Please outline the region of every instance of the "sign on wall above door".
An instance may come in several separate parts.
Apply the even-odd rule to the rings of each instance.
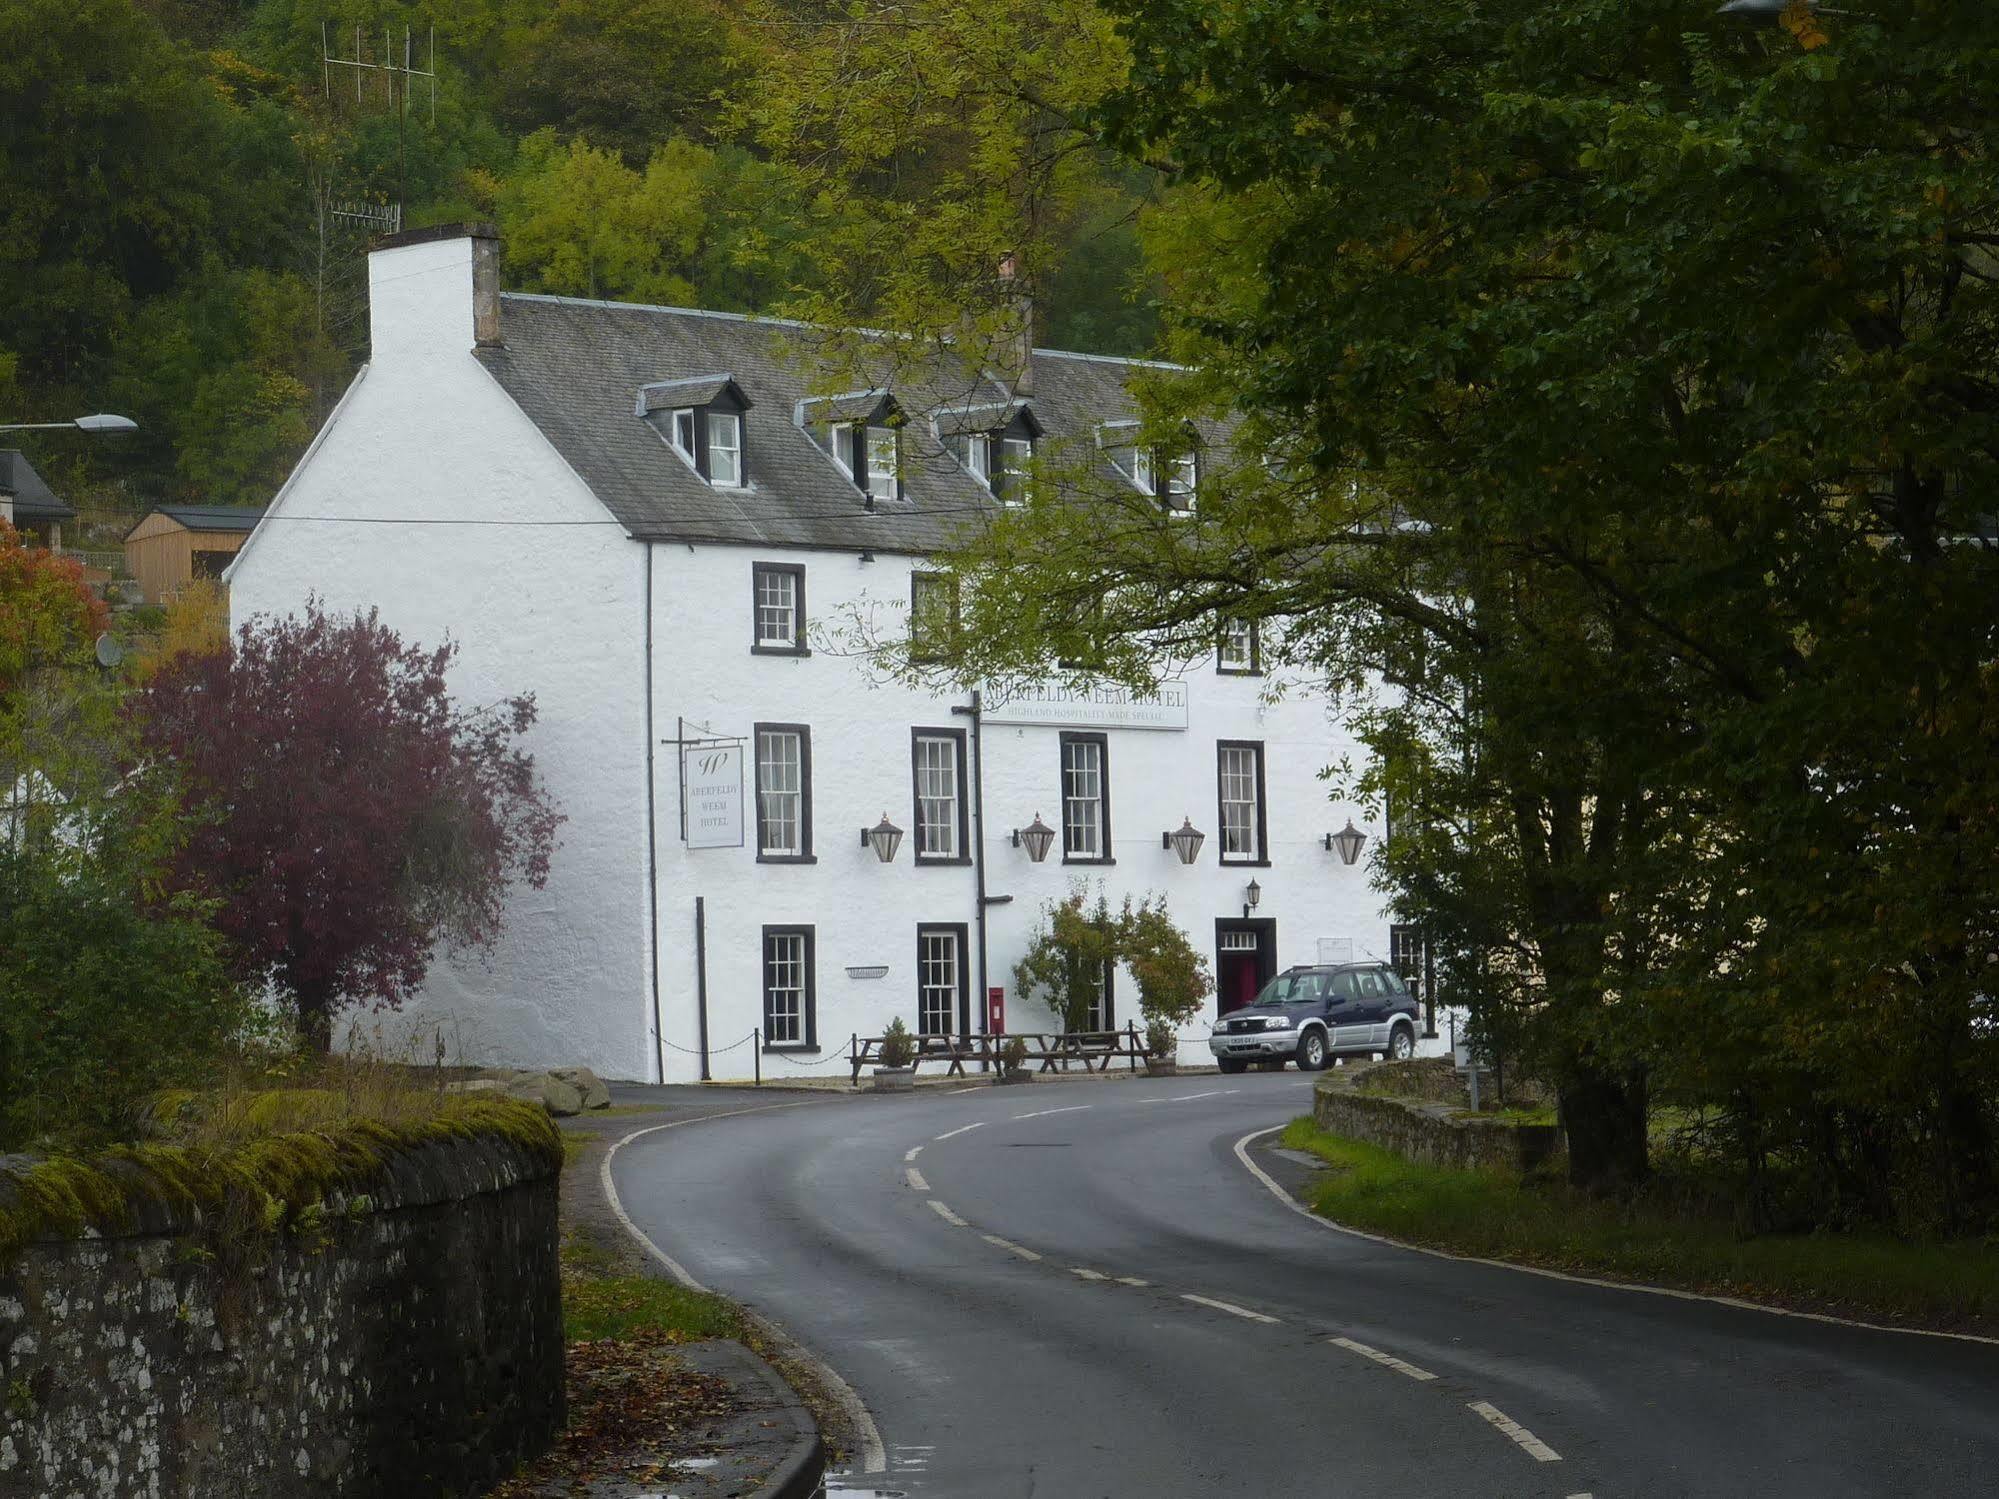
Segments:
[[[1183,682],[1160,682],[1151,693],[1135,693],[1116,685],[1097,683],[1074,686],[1058,681],[1025,681],[1021,682],[989,682],[982,688],[984,721],[993,724],[1005,724],[1185,731],[1188,725],[1187,687]]]

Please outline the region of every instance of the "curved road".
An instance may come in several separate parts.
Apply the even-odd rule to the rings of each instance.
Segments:
[[[1307,1110],[1311,1078],[1254,1072],[1240,1077],[1114,1080],[806,1101],[639,1136],[614,1157],[616,1189],[635,1224],[697,1279],[756,1308],[833,1366],[865,1400],[885,1441],[888,1471],[840,1482],[925,1499],[1242,1495],[1462,1499],[1468,1496],[1948,1496],[1999,1492],[1999,1347],[1862,1329],[1588,1285],[1425,1255],[1329,1230],[1286,1206],[1237,1157],[1240,1139]]]

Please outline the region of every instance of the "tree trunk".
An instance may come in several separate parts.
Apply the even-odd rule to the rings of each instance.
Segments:
[[[1647,1130],[1647,1090],[1642,1076],[1579,1072],[1566,1079],[1558,1089],[1559,1111],[1567,1142],[1570,1185],[1596,1193],[1615,1192],[1641,1183],[1649,1173]]]
[[[332,994],[324,988],[300,986],[296,991],[298,1036],[302,1045],[319,1056],[329,1055],[331,1047]]]

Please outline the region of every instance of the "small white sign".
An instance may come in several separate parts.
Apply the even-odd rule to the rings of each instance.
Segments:
[[[742,847],[744,837],[743,746],[739,743],[682,746],[682,774],[685,803],[685,842],[690,849]]]
[[[1319,937],[1317,941],[1317,962],[1321,965],[1333,965],[1354,962],[1354,943],[1351,937]]]
[[[1073,686],[1057,681],[985,684],[982,717],[988,723],[1181,731],[1188,728],[1187,686],[1181,682],[1160,682],[1151,692],[1136,694],[1118,684],[1088,683]]]

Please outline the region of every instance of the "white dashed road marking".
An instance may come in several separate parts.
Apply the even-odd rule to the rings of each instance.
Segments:
[[[984,1126],[985,1121],[974,1122],[935,1137],[935,1142],[941,1142],[970,1131]]]
[[[1004,1249],[1028,1261],[1039,1261],[1044,1257],[1038,1253],[996,1235],[981,1234],[986,1241]]]
[[[904,1160],[912,1163],[924,1148],[921,1144],[913,1147],[905,1153]]]
[[[927,1180],[914,1166],[906,1167],[905,1173],[910,1188],[915,1191],[926,1192],[930,1190]]]
[[[1469,1408],[1501,1431],[1539,1462],[1560,1462],[1559,1454],[1487,1401],[1469,1402]]]
[[[1086,1280],[1100,1282],[1108,1279],[1107,1275],[1093,1269],[1082,1267],[1072,1267],[1071,1273]]]
[[[1190,1293],[1183,1293],[1180,1299],[1225,1312],[1242,1318],[1268,1324],[1278,1324],[1280,1319],[1230,1303]]]
[[[1091,1105],[1078,1105],[1032,1112],[1012,1117],[1016,1121],[1024,1120],[1071,1112],[1084,1111],[1094,1107]]]
[[[968,1226],[967,1221],[961,1218],[947,1206],[934,1198],[929,1200],[928,1205],[935,1211],[948,1223],[954,1226],[963,1227]]]
[[[1344,1337],[1336,1337],[1328,1340],[1334,1344],[1373,1360],[1419,1381],[1433,1381],[1437,1376],[1396,1357],[1357,1341]]]
[[[1117,1276],[1118,1283],[1127,1286],[1141,1288],[1149,1286],[1149,1282],[1140,1278],[1129,1276]]]

